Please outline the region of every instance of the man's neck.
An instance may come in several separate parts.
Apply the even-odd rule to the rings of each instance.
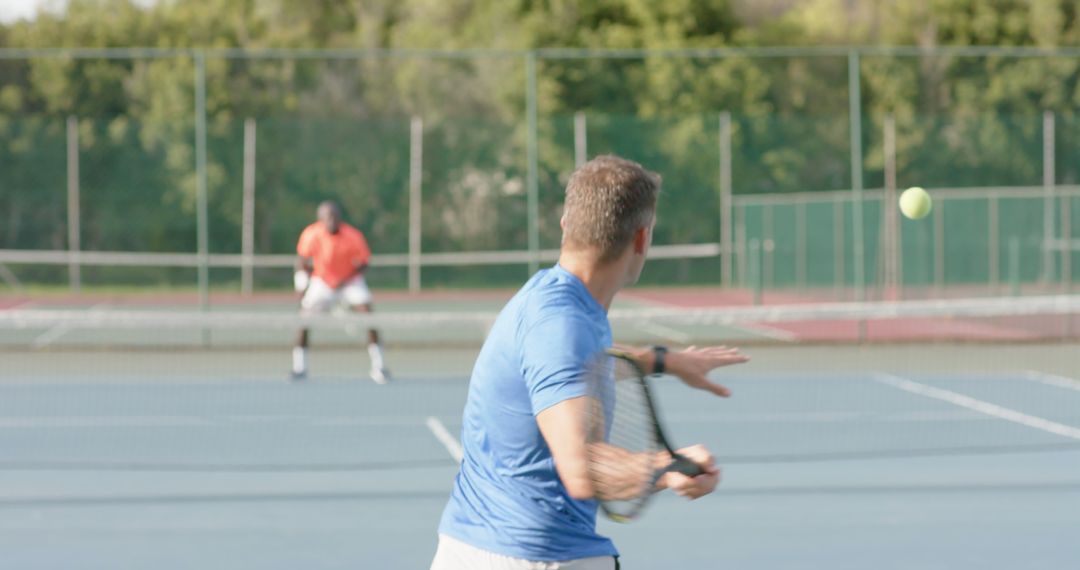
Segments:
[[[622,263],[616,262],[602,265],[597,263],[594,256],[588,254],[568,251],[562,251],[558,261],[560,267],[580,279],[597,302],[607,311],[611,304],[617,292],[622,288],[623,276]]]

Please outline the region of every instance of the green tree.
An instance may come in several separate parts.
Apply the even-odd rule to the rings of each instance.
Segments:
[[[386,252],[405,248],[408,117],[421,116],[426,126],[425,249],[457,250],[523,246],[526,120],[525,50],[553,47],[654,50],[638,58],[543,59],[538,63],[543,242],[555,245],[561,189],[573,165],[571,116],[580,111],[588,115],[590,151],[625,154],[665,173],[666,187],[660,242],[712,241],[717,236],[716,200],[718,116],[728,110],[735,118],[735,190],[740,193],[837,189],[849,185],[846,56],[729,57],[673,57],[662,50],[774,45],[1053,46],[1080,44],[1080,12],[1073,1],[997,0],[867,1],[635,0],[364,0],[178,0],[143,6],[128,0],[71,0],[65,13],[0,27],[0,47],[147,47],[157,48],[479,50],[464,55],[371,51],[360,59],[287,55],[247,58],[210,56],[206,61],[212,248],[235,252],[239,246],[242,124],[249,116],[259,123],[258,190],[259,252],[284,252],[318,200],[336,195]],[[0,62],[0,247],[63,247],[64,120],[78,116],[84,181],[84,247],[189,251],[194,247],[194,60],[188,51],[174,57],[96,58],[44,57]],[[881,123],[886,113],[896,117],[902,184],[971,185],[1034,183],[1041,173],[1041,112],[1051,109],[1059,118],[1059,154],[1067,158],[1080,143],[1075,109],[1080,102],[1080,71],[1075,58],[933,55],[928,51],[911,57],[864,55],[861,62],[866,182],[873,187],[882,181]],[[1080,180],[1077,161],[1058,161],[1061,181]]]

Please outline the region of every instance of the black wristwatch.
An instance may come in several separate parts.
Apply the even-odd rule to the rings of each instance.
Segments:
[[[662,374],[665,370],[665,363],[666,355],[668,351],[667,347],[657,345],[653,346],[654,356],[654,362],[652,372],[654,374]]]

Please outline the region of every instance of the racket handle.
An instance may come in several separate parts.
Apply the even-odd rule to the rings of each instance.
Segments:
[[[673,461],[669,468],[670,471],[675,471],[690,477],[695,477],[705,473],[704,469],[684,456],[677,454],[673,454]]]

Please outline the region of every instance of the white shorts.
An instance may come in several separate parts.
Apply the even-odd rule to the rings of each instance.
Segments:
[[[504,556],[474,547],[446,535],[440,534],[437,551],[429,570],[611,570],[615,570],[617,566],[615,558],[610,556],[593,557],[564,561],[534,561]]]
[[[364,305],[372,302],[372,295],[362,275],[356,275],[336,289],[332,288],[318,277],[312,277],[301,301],[302,309],[310,311],[329,311],[339,305],[344,304],[350,306]]]

